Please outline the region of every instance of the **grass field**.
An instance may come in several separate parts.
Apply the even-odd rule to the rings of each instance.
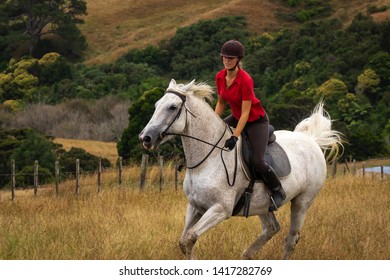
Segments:
[[[143,259],[147,260],[162,259],[185,259],[179,250],[178,242],[184,222],[186,200],[181,190],[175,191],[173,185],[173,171],[171,167],[165,167],[166,180],[162,192],[158,190],[158,171],[155,167],[149,172],[147,188],[139,192],[138,185],[139,171],[137,167],[125,169],[123,186],[119,190],[115,173],[103,173],[103,191],[97,195],[96,186],[96,176],[84,176],[81,180],[80,195],[74,196],[74,182],[66,182],[60,186],[60,197],[55,197],[52,186],[40,189],[35,198],[32,191],[18,191],[15,202],[10,202],[10,192],[0,191],[0,259],[78,259]],[[354,177],[348,174],[328,180],[309,211],[301,233],[301,238],[291,259],[305,260],[318,259],[354,260],[390,259],[390,213],[389,178],[383,181],[374,177]],[[239,259],[242,253],[258,235],[261,227],[257,217],[247,218],[232,218],[219,225],[202,236],[196,246],[197,256],[201,259]],[[283,242],[288,230],[289,218],[289,209],[286,205],[276,213],[282,229],[264,248],[256,257],[260,259],[280,259],[283,254]]]
[[[223,16],[241,15],[247,17],[248,29],[258,34],[268,31],[274,31],[283,28],[294,28],[298,23],[284,21],[277,17],[276,13],[281,11],[288,12],[285,6],[281,5],[279,1],[269,0],[262,1],[252,0],[221,0],[209,1],[205,0],[191,1],[185,1],[169,0],[165,1],[153,0],[138,1],[134,0],[87,0],[88,15],[84,18],[86,24],[80,25],[80,29],[87,39],[89,48],[85,51],[84,57],[87,64],[112,63],[121,55],[134,48],[143,48],[149,45],[156,45],[163,40],[171,38],[179,27],[187,26],[202,20],[215,18]],[[388,0],[352,0],[348,1],[336,0],[330,0],[335,11],[333,17],[348,25],[358,12],[365,14],[367,10],[367,5],[373,5],[380,6],[389,5]],[[386,12],[374,16],[378,21],[390,17],[390,13]]]

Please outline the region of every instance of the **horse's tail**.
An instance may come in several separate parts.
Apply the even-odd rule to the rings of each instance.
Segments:
[[[331,129],[331,125],[332,121],[328,113],[323,109],[324,104],[321,100],[316,106],[313,111],[310,117],[307,118],[302,121],[296,126],[294,131],[303,133],[313,138],[318,145],[324,150],[324,154],[329,151],[329,152],[326,158],[329,161],[333,161],[338,155],[340,151],[340,147],[343,151],[343,135],[341,132]]]

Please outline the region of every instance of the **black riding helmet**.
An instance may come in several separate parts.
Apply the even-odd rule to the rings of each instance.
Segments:
[[[243,44],[236,40],[230,40],[226,42],[225,42],[222,47],[221,49],[220,56],[225,57],[237,57],[240,59],[242,59],[245,55],[245,49],[243,45]]]

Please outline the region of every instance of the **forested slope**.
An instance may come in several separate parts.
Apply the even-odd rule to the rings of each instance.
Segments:
[[[244,60],[244,67],[254,78],[256,95],[261,99],[270,117],[272,124],[278,129],[292,129],[297,122],[308,115],[320,99],[324,99],[326,107],[334,120],[334,127],[345,134],[347,141],[344,157],[363,158],[389,156],[390,114],[390,20],[386,19],[389,9],[385,1],[348,1],[348,6],[342,1],[299,0],[295,1],[264,1],[263,12],[268,11],[267,26],[254,24],[253,18],[260,14],[258,6],[246,11],[244,1],[217,1],[206,10],[205,2],[199,1],[197,6],[176,5],[178,1],[166,1],[171,14],[165,14],[158,1],[142,1],[146,6],[135,6],[126,13],[127,18],[137,22],[144,33],[139,32],[139,48],[121,41],[119,33],[124,28],[121,22],[123,9],[112,1],[113,10],[101,9],[118,27],[108,36],[114,45],[122,45],[121,52],[111,47],[103,37],[106,33],[97,27],[101,25],[111,25],[102,18],[95,18],[96,41],[89,38],[95,28],[85,32],[96,14],[91,3],[84,25],[77,24],[91,46],[78,53],[68,48],[57,48],[50,40],[55,37],[45,37],[34,46],[32,55],[18,56],[22,48],[10,48],[8,40],[21,38],[11,28],[21,28],[8,22],[0,14],[0,23],[8,28],[0,29],[5,35],[0,42],[0,47],[4,50],[0,59],[0,131],[4,136],[0,141],[2,149],[1,166],[8,167],[10,159],[23,140],[37,135],[21,131],[6,132],[12,129],[33,128],[41,134],[56,137],[111,141],[118,141],[118,153],[126,160],[139,159],[140,153],[138,134],[152,113],[154,102],[160,97],[171,78],[181,81],[197,80],[214,84],[215,73],[221,68],[219,50],[224,41],[233,38],[242,41],[246,47],[247,55]],[[93,65],[83,60],[82,54],[89,53],[100,60],[100,51],[92,47],[100,39],[101,46],[106,46],[107,59],[104,64]],[[161,153],[169,157],[174,155],[181,149],[179,144],[162,147]],[[158,21],[138,21],[150,15],[160,16]],[[163,22],[170,19],[172,24],[167,34]],[[141,40],[142,34],[153,37],[156,41]],[[191,7],[196,17],[187,18]],[[19,10],[10,10],[16,15],[21,15]],[[351,11],[362,12],[352,16]],[[181,15],[181,24],[176,21]],[[154,30],[146,28],[154,25]],[[115,10],[116,17],[110,13]]]

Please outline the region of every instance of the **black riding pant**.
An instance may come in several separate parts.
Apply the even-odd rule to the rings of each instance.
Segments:
[[[253,158],[253,162],[255,170],[261,174],[265,173],[270,169],[264,158],[267,145],[268,141],[269,131],[269,120],[267,114],[252,122],[247,122],[247,123],[244,129],[248,136],[251,145]],[[227,124],[235,128],[239,122],[231,115],[223,119]]]

